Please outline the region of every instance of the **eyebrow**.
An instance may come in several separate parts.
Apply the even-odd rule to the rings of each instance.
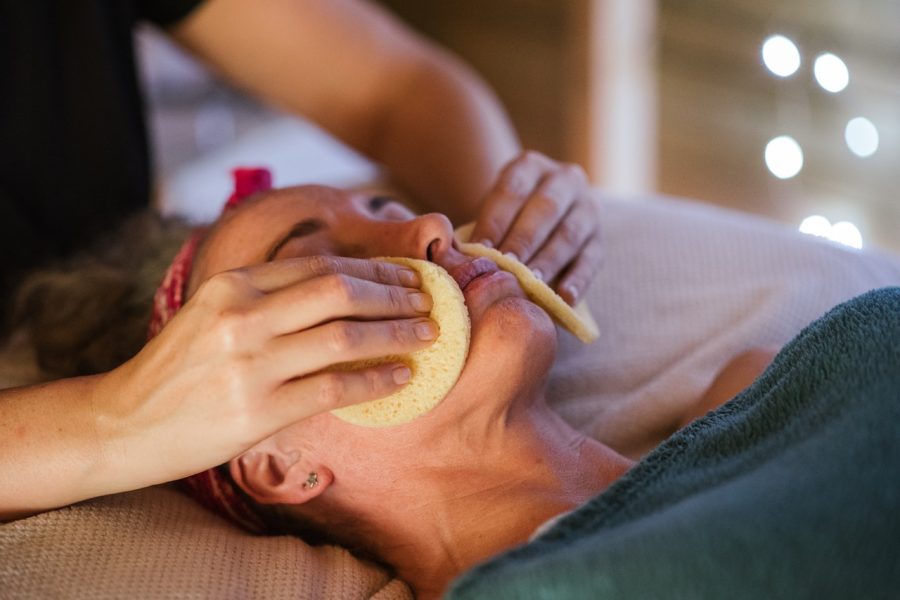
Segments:
[[[266,256],[266,262],[271,262],[284,245],[292,240],[313,234],[325,228],[325,223],[319,219],[311,218],[296,223],[283,237],[279,239]]]

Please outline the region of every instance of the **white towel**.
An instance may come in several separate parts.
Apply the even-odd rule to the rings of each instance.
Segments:
[[[853,250],[759,218],[706,205],[669,199],[651,199],[637,203],[606,199],[601,203],[605,261],[586,299],[601,329],[601,339],[586,348],[566,333],[560,333],[560,353],[549,382],[548,399],[574,427],[633,457],[648,451],[647,440],[670,429],[674,420],[703,393],[719,370],[736,355],[754,346],[781,346],[830,307],[872,288],[900,284],[900,257]]]

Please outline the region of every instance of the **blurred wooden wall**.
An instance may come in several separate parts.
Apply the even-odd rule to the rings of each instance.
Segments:
[[[581,90],[571,89],[578,84],[576,59],[566,35],[572,27],[572,3],[535,0],[492,0],[441,2],[423,2],[419,0],[381,0],[384,4],[417,29],[462,57],[482,75],[496,91],[507,108],[526,145],[555,156],[572,156],[566,140],[568,110],[567,99]]]
[[[876,245],[900,251],[900,205],[898,201],[900,138],[900,3],[895,0],[868,0],[864,3],[840,0],[659,0],[659,177],[660,191],[709,201],[775,218],[795,226],[811,214],[823,214],[833,223],[847,219],[861,228],[866,245]],[[782,134],[795,138],[804,151],[804,168],[797,177],[777,180],[767,169],[763,154],[768,141]],[[774,33],[788,36],[800,47],[801,65],[797,73],[784,79],[771,75],[761,61],[761,44]],[[827,51],[840,55],[850,70],[850,85],[837,95],[823,90],[812,77],[814,58]],[[863,159],[850,153],[843,136],[848,120],[863,115],[877,124],[881,138],[878,153]]]
[[[420,0],[381,0],[413,26],[463,57],[494,87],[512,117],[525,146],[585,165],[596,184],[636,195],[655,190],[761,214],[797,226],[803,217],[820,212],[832,221],[849,220],[859,225],[867,242],[900,251],[900,169],[896,168],[900,147],[900,4],[897,0],[791,0],[456,0],[452,2],[424,2]],[[781,81],[767,72],[759,59],[762,41],[774,33],[788,34],[800,44],[804,62],[798,75]],[[795,137],[805,151],[805,166],[799,176],[782,182],[768,172],[763,158],[766,142],[783,133]],[[851,70],[851,87],[836,96],[823,91],[812,80],[811,63],[817,54],[828,51],[842,55]],[[864,160],[850,154],[843,140],[843,129],[849,118],[866,115],[880,126],[881,147],[876,155]]]
[[[594,181],[622,191],[649,191],[655,184],[655,84],[652,43],[655,0],[465,0],[450,2],[423,2],[416,0],[381,0],[384,4],[421,32],[462,57],[488,81],[506,107],[525,145],[559,159],[576,162],[585,166]]]

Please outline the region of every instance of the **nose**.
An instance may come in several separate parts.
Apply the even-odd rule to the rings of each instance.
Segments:
[[[445,215],[437,213],[430,213],[416,217],[405,224],[410,228],[409,251],[407,255],[441,264],[448,253],[452,248],[454,237],[453,225]]]

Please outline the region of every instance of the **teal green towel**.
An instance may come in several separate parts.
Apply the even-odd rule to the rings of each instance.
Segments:
[[[771,366],[750,388],[716,411],[678,433],[645,458],[612,487],[565,518],[541,538],[471,570],[458,579],[449,594],[449,599],[690,598],[900,598],[900,287],[870,292],[832,310],[807,328],[780,352]]]

